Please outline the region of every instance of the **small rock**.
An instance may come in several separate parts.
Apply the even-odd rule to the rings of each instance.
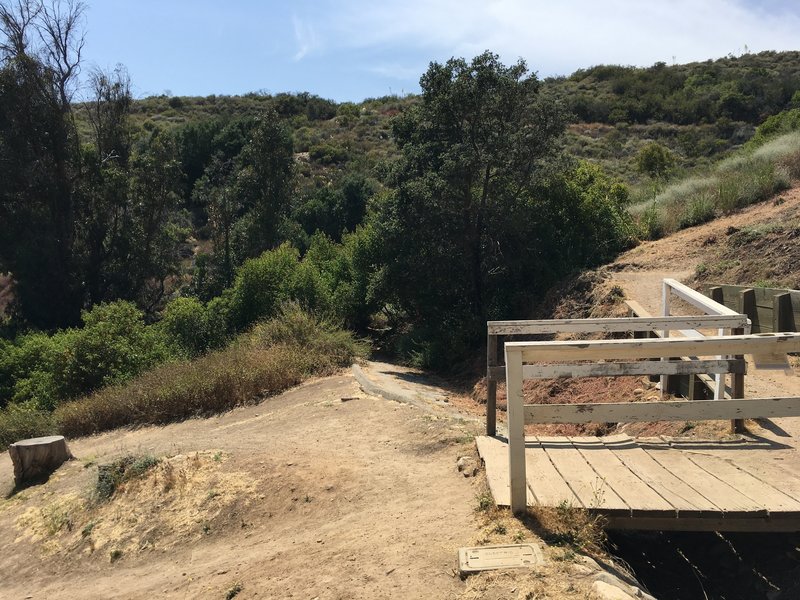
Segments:
[[[634,596],[630,595],[617,587],[601,581],[595,581],[592,585],[593,592],[602,600],[635,600]]]
[[[596,573],[593,569],[585,565],[579,564],[574,564],[570,566],[570,570],[573,575],[584,577]]]
[[[469,456],[462,456],[457,459],[456,465],[459,472],[462,472],[472,466],[473,458]]]

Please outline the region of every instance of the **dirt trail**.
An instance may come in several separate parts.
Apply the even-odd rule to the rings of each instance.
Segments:
[[[589,583],[569,575],[571,562],[555,562],[544,572],[483,575],[461,581],[454,572],[458,547],[536,539],[532,533],[506,515],[500,526],[475,509],[484,484],[481,476],[466,478],[456,470],[457,457],[474,454],[473,434],[480,428],[475,422],[459,418],[446,403],[416,406],[366,395],[349,373],[313,381],[256,406],[237,409],[215,418],[190,420],[167,426],[125,430],[69,441],[77,460],[65,464],[46,484],[28,488],[0,502],[0,538],[6,541],[0,557],[0,598],[40,599],[145,598],[222,598],[239,583],[243,587],[236,598],[502,598],[548,591],[550,598],[588,598]],[[97,465],[128,453],[168,456],[141,479],[127,484],[106,505],[87,502],[97,476]],[[0,481],[7,487],[13,476],[7,453],[0,458]]]

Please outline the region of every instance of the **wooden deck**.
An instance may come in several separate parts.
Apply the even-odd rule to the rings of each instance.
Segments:
[[[736,449],[728,442],[719,442],[716,447],[732,449],[723,457],[714,451],[714,443],[696,446],[654,441],[637,441],[625,435],[604,437],[553,437],[531,436],[525,438],[525,458],[527,477],[528,506],[556,507],[564,503],[604,515],[610,529],[710,531],[800,531],[800,488],[796,474],[783,469],[773,461],[736,461],[736,455],[770,454],[767,448]],[[501,438],[483,436],[477,439],[478,450],[485,463],[489,486],[497,504],[503,506],[510,505],[508,444]]]

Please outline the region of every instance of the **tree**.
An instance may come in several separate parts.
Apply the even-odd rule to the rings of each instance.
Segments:
[[[657,142],[651,142],[643,147],[638,154],[636,159],[638,171],[649,176],[653,179],[663,179],[668,175],[675,165],[676,161],[675,155],[667,148]]]
[[[0,4],[0,181],[0,220],[5,230],[0,239],[0,270],[12,271],[16,281],[15,292],[18,308],[31,323],[47,327],[76,323],[80,316],[81,300],[74,249],[76,186],[81,170],[77,135],[71,117],[71,99],[75,76],[79,72],[83,40],[80,26],[84,5],[79,2],[54,2],[46,4],[37,0],[19,0]]]
[[[83,3],[71,0],[0,2],[0,181],[0,221],[6,229],[0,239],[0,271],[11,271],[16,282],[14,292],[18,317],[30,325],[50,329],[78,323],[82,307],[120,298],[135,301],[150,311],[165,293],[164,282],[177,271],[177,246],[184,236],[177,210],[181,175],[173,140],[156,132],[137,145],[132,144],[129,123],[131,100],[129,76],[121,66],[111,73],[95,72],[90,77],[91,97],[83,105],[92,131],[88,139],[80,139],[74,118],[72,98],[81,64]]]
[[[394,301],[421,327],[440,332],[457,329],[473,340],[489,315],[498,313],[498,289],[510,264],[522,259],[534,262],[535,256],[520,256],[520,251],[535,243],[536,203],[534,197],[536,186],[552,164],[566,121],[561,107],[539,96],[539,82],[522,61],[505,67],[493,53],[485,52],[470,62],[454,58],[444,64],[432,63],[421,79],[421,101],[395,120],[393,131],[402,155],[392,181],[395,191],[381,207],[382,233],[385,237],[388,288],[396,291]]]

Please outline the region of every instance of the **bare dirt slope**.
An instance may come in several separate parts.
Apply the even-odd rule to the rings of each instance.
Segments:
[[[26,489],[0,502],[0,598],[40,599],[141,598],[224,598],[241,586],[237,598],[502,598],[547,591],[549,598],[591,598],[588,582],[566,575],[571,563],[553,562],[546,572],[485,575],[462,581],[454,575],[457,548],[480,543],[508,543],[534,537],[523,525],[506,517],[502,527],[475,510],[484,485],[481,476],[466,478],[456,470],[457,457],[474,454],[474,423],[459,419],[447,405],[416,406],[365,395],[349,373],[314,381],[253,407],[238,409],[212,419],[190,420],[169,426],[124,430],[69,442],[77,459],[66,464],[45,484]],[[108,503],[91,501],[99,464],[129,453],[165,457],[144,476],[124,484]],[[0,456],[0,481],[8,490],[12,477],[10,459]]]

